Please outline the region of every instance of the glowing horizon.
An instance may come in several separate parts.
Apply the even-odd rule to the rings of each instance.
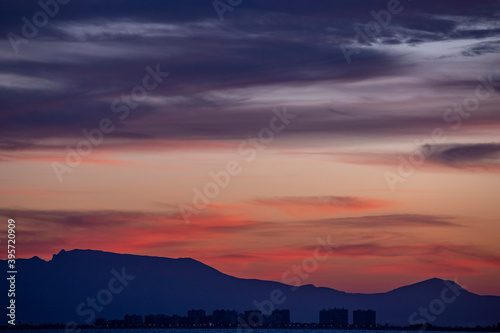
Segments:
[[[357,29],[373,19],[371,11],[387,10],[387,1],[376,3],[363,0],[356,4],[341,3],[306,6],[292,0],[287,8],[274,4],[241,4],[221,21],[211,5],[159,4],[152,6],[102,4],[100,10],[82,3],[80,8],[68,4],[27,43],[15,44],[6,35],[12,31],[22,36],[22,17],[41,8],[25,4],[12,5],[8,12],[14,19],[1,23],[5,32],[0,53],[0,92],[5,102],[0,117],[0,216],[17,220],[17,257],[49,259],[62,249],[89,249],[131,254],[173,257],[191,257],[232,276],[283,281],[283,273],[312,255],[319,237],[329,237],[340,246],[301,282],[349,292],[382,292],[434,277],[455,280],[473,293],[500,296],[499,196],[500,192],[499,76],[498,6],[485,0],[473,4],[448,0],[443,4],[402,2],[393,15],[389,27],[368,42],[355,37]]]

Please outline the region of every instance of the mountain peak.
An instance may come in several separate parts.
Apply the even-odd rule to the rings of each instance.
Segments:
[[[51,260],[55,260],[56,258],[60,258],[66,254],[66,252],[63,248],[59,253],[55,254],[54,253]]]
[[[158,313],[183,315],[190,309],[204,309],[208,311],[223,308],[233,309],[242,312],[268,303],[279,292],[284,303],[279,308],[289,309],[293,320],[299,322],[315,322],[321,309],[343,307],[350,309],[370,308],[376,311],[379,321],[399,325],[407,325],[409,316],[419,308],[435,302],[436,297],[442,297],[444,288],[448,287],[451,291],[444,295],[449,299],[457,295],[453,303],[446,303],[447,310],[432,323],[438,325],[490,325],[499,321],[500,297],[475,295],[468,292],[459,293],[458,283],[437,278],[429,279],[385,293],[373,294],[351,294],[309,284],[298,288],[277,282],[253,279],[243,279],[227,275],[192,258],[171,258],[124,254],[92,250],[60,250],[51,261],[43,262],[37,257],[23,261],[23,274],[18,277],[19,290],[25,291],[18,296],[23,305],[19,310],[19,315],[37,322],[83,321],[84,317],[75,317],[75,308],[89,297],[102,297],[103,291],[119,289],[123,291],[112,295],[116,300],[105,307],[98,315],[110,319],[123,317],[127,313],[147,314]]]
[[[418,294],[422,290],[426,290],[430,292],[435,294],[439,294],[444,288],[451,288],[457,290],[461,290],[466,291],[466,289],[461,286],[456,282],[454,281],[437,278],[432,278],[405,286],[397,288],[388,293],[396,293],[412,292]]]
[[[123,255],[121,254],[112,252],[108,252],[100,250],[84,249],[77,249],[67,250],[63,249],[58,252],[60,253],[55,254],[52,256],[52,260],[57,259],[68,257],[80,256],[85,255],[93,255],[91,256],[100,255]]]
[[[444,285],[450,285],[458,286],[463,289],[457,282],[450,280],[446,280],[438,278],[430,278],[432,279],[425,280],[415,284],[419,284],[426,287],[435,286],[441,287]]]

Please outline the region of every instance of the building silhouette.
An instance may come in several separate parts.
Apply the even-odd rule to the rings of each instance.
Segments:
[[[208,327],[237,327],[241,326],[252,327],[287,327],[291,325],[290,316],[290,311],[286,309],[278,310],[273,310],[270,315],[264,315],[260,310],[248,310],[238,314],[239,311],[218,309],[213,311],[212,315],[207,315],[204,309],[193,309],[187,311],[187,316],[156,314],[151,314],[144,316],[133,314],[126,314],[123,320],[107,320],[104,318],[95,319],[94,326],[101,328],[122,328],[145,327],[162,327],[166,328],[171,327],[188,328],[199,327],[197,328]]]
[[[279,310],[275,309],[277,310],[273,310],[271,315],[270,326],[275,327],[284,327],[290,325],[290,311],[288,310]]]
[[[194,310],[194,309],[188,311],[188,317],[187,315],[188,321],[188,325],[197,326],[199,326],[206,323],[206,315],[205,310],[200,309],[198,310]]]
[[[235,326],[236,326],[237,322],[238,312],[233,310],[214,310],[213,313],[212,318],[212,322],[214,326],[222,327]]]
[[[95,326],[102,327],[106,326],[106,319],[104,318],[97,318],[95,321]]]
[[[161,314],[155,315],[151,314],[146,316],[145,317],[145,325],[147,326],[162,327],[166,327],[170,326],[171,322],[171,317],[169,317],[163,314]]]
[[[264,324],[264,317],[261,311],[257,310],[246,310],[248,311],[244,311],[243,317],[246,322],[247,322],[249,326],[254,327],[262,327]]]
[[[348,310],[343,308],[341,309],[334,308],[336,309],[324,309],[320,311],[319,316],[319,325],[327,327],[348,327]]]
[[[133,314],[134,315],[128,315],[128,314],[124,316],[124,322],[125,326],[131,327],[142,326],[143,324],[143,318],[142,316]]]
[[[372,327],[376,326],[376,312],[373,310],[358,310],[360,309],[353,311],[353,325],[360,327]]]

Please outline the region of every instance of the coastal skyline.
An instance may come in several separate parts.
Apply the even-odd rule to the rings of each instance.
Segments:
[[[98,318],[108,318],[110,326],[126,326],[123,322],[114,320],[133,314],[138,318],[151,315],[163,315],[156,318],[158,324],[173,327],[189,325],[191,320],[178,316],[187,313],[194,323],[209,320],[206,315],[212,311],[224,309],[231,311],[221,316],[236,319],[239,328],[269,324],[270,315],[276,310],[290,310],[286,315],[293,324],[316,323],[322,325],[346,326],[353,322],[356,309],[370,309],[374,311],[357,313],[357,323],[364,321],[383,329],[409,327],[426,329],[428,325],[452,328],[481,326],[493,329],[499,325],[500,296],[481,296],[468,291],[453,281],[434,278],[397,288],[386,293],[370,294],[349,293],[324,287],[316,287],[309,284],[301,286],[257,279],[244,279],[226,274],[198,261],[188,258],[177,259],[123,254],[90,250],[59,251],[49,262],[35,257],[19,263],[19,271],[15,284],[11,289],[20,290],[15,319],[27,323],[21,318],[29,318],[34,325],[64,322],[67,328],[75,323],[79,325],[108,325]],[[275,322],[284,317],[275,312]],[[327,309],[344,309],[331,312]],[[5,280],[4,287],[10,284]]]
[[[174,258],[193,258],[229,275],[282,282],[298,277],[301,285],[311,284],[354,293],[377,293],[436,277],[454,281],[475,294],[500,296],[500,205],[500,109],[500,25],[500,2],[495,0],[463,1],[397,0],[319,1],[312,5],[303,1],[152,1],[140,4],[130,0],[114,2],[49,0],[38,2],[2,1],[0,64],[0,217],[16,222],[16,258],[40,257],[46,261],[61,250],[85,249]],[[334,247],[323,260],[308,261],[324,243]],[[5,246],[7,232],[0,239]]]

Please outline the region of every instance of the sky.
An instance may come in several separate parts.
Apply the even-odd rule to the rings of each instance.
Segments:
[[[301,268],[300,282],[350,292],[383,292],[434,277],[454,280],[470,291],[484,295],[500,295],[500,204],[500,111],[500,2],[491,0],[391,1],[366,0],[304,1],[291,0],[141,1],[49,0],[40,2],[7,0],[0,3],[0,205],[0,217],[16,220],[16,255],[23,258],[38,257],[48,260],[62,249],[90,249],[142,255],[193,258],[233,276],[281,281]],[[316,247],[326,240],[336,246],[326,259],[308,267]],[[0,241],[6,244],[6,230]]]

